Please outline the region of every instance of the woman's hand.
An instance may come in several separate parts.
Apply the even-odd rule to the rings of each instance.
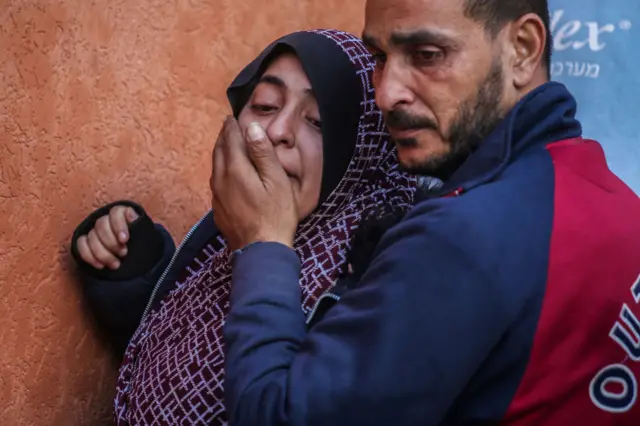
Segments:
[[[277,242],[292,247],[295,233],[298,223],[298,216],[291,183],[278,159],[273,145],[260,125],[254,122],[250,125],[245,139],[235,119],[228,117],[225,122],[215,146],[213,154],[213,170],[210,183],[212,194],[212,204],[216,224],[228,242],[231,249],[236,250],[244,247],[253,242]]]
[[[102,216],[97,220],[93,229],[89,231],[87,235],[83,235],[78,238],[76,243],[79,254],[82,260],[97,269],[103,269],[107,267],[113,270],[120,268],[120,259],[127,255],[127,248],[126,244],[129,239],[128,225],[135,221],[139,216],[132,207],[118,205],[111,208],[108,215]]]

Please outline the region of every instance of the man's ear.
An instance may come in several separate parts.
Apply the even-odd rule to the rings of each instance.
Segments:
[[[545,27],[544,23],[538,15],[530,13],[524,15],[517,20],[508,25],[506,37],[511,55],[509,63],[510,71],[512,75],[514,86],[519,89],[529,86],[537,75],[542,65],[544,58],[545,48],[548,36]]]

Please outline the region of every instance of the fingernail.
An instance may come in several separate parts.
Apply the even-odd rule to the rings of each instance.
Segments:
[[[257,141],[263,138],[265,134],[263,129],[261,125],[255,122],[252,122],[249,126],[247,131],[249,140],[253,142]]]
[[[119,238],[121,242],[125,242],[127,240],[127,236],[126,231],[125,233],[124,231],[119,233]]]
[[[127,211],[127,219],[129,223],[131,223],[135,221],[138,217],[138,215],[136,211],[132,208],[129,208]]]
[[[120,266],[120,262],[116,261],[114,262],[113,262],[111,266],[114,270],[119,268]]]
[[[128,252],[126,247],[124,248],[120,251],[120,256],[122,257],[126,256],[127,252]]]

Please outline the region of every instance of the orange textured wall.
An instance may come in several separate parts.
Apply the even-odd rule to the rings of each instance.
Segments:
[[[210,152],[223,116],[229,112],[223,92],[233,76],[271,40],[295,29],[333,27],[359,32],[362,28],[364,0],[134,0],[0,0],[0,318],[0,425],[108,425],[116,368],[93,334],[75,285],[69,275],[68,241],[73,228],[90,210],[116,198],[131,198],[140,201],[155,218],[165,223],[178,240],[208,206],[208,179],[210,167]]]

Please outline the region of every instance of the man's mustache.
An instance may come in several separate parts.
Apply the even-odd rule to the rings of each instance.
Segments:
[[[437,124],[431,119],[427,117],[422,117],[413,115],[403,110],[393,110],[385,114],[385,119],[387,126],[393,129],[400,130],[430,129],[434,130],[438,130]]]

